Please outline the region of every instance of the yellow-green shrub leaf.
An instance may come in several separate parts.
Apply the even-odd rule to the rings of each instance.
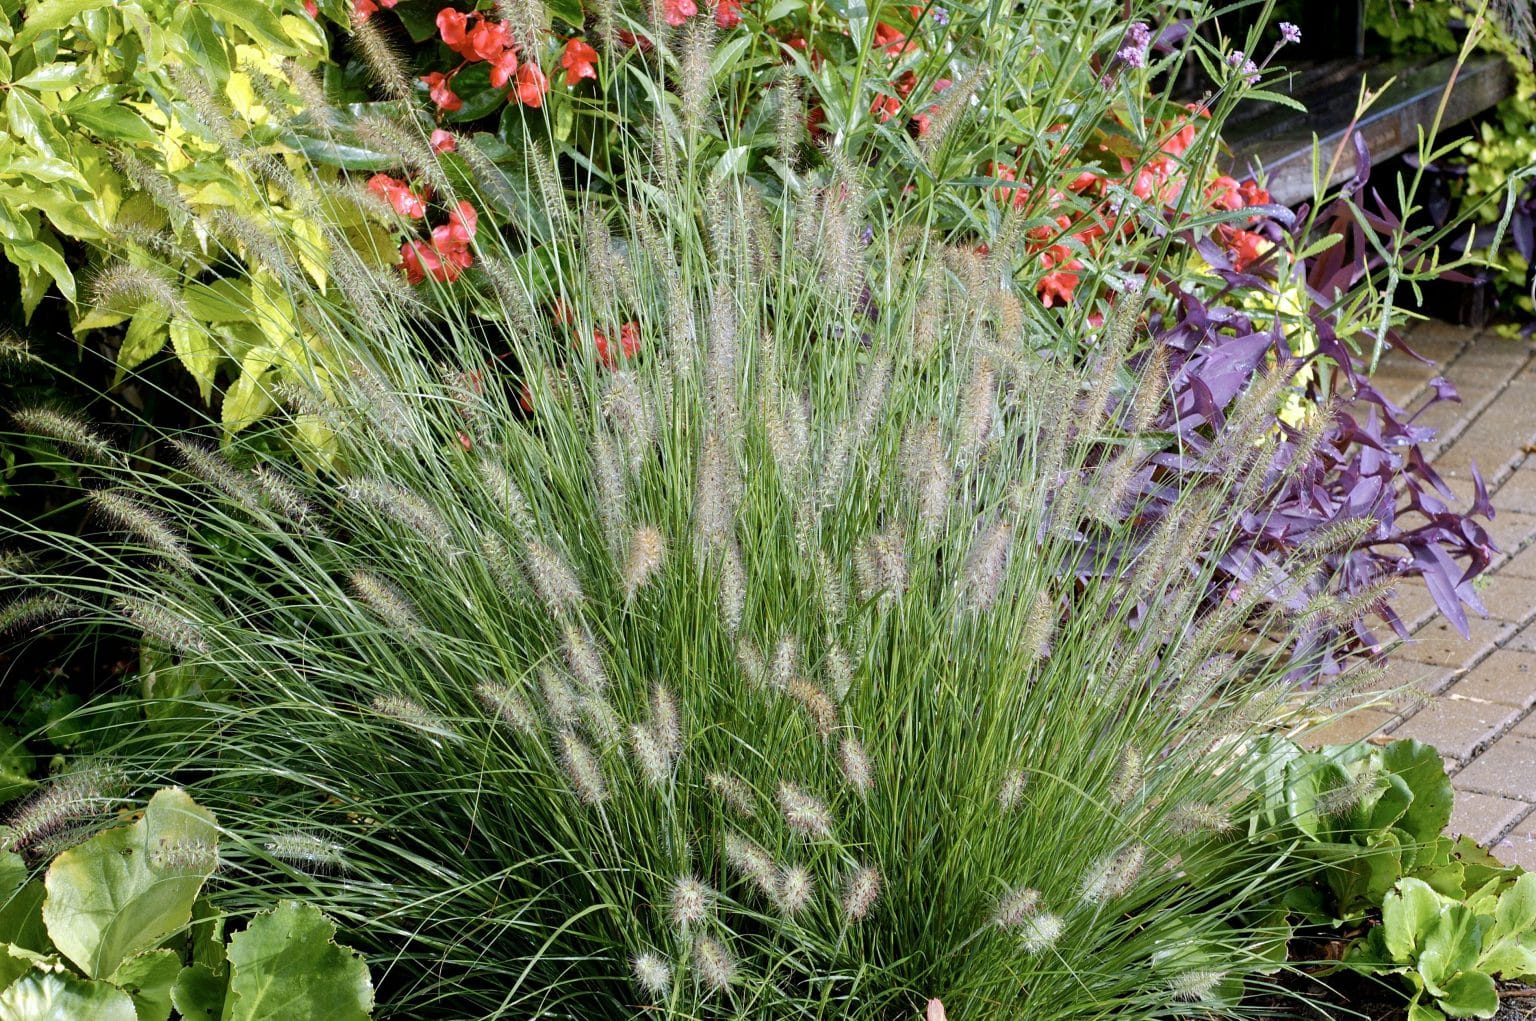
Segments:
[[[240,375],[226,392],[221,409],[221,421],[227,434],[232,435],[247,427],[276,407],[264,380],[271,366],[273,355],[269,348],[257,348],[242,361]]]
[[[163,348],[168,338],[167,326],[168,314],[157,306],[146,306],[135,314],[129,324],[118,352],[117,361],[116,381],[120,382],[124,376]]]
[[[277,16],[265,5],[242,0],[201,0],[199,6],[221,19],[237,25],[257,43],[265,48],[284,54],[295,54],[299,51],[287,34]]]
[[[195,804],[188,794],[176,787],[156,791],[141,819],[131,825],[108,830],[61,854],[48,869],[43,917],[54,946],[92,979],[112,975],[128,957],[154,948],[189,922],[194,901],[216,864],[217,831],[212,814]]]
[[[44,0],[44,2],[29,6],[23,26],[14,39],[12,49],[18,51],[32,42],[42,33],[67,26],[78,15],[87,11],[112,5],[112,0]]]
[[[169,326],[169,334],[173,349],[182,364],[196,381],[200,395],[205,404],[211,402],[212,388],[221,352],[211,332],[204,325],[179,317],[172,320]]]

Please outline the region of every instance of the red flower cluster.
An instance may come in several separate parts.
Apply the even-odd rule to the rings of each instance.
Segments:
[[[1135,218],[1124,214],[1119,204],[1127,191],[1140,200],[1164,207],[1174,206],[1187,185],[1177,159],[1193,145],[1198,129],[1196,118],[1209,113],[1195,104],[1189,112],[1164,125],[1165,139],[1155,156],[1138,166],[1127,158],[1120,161],[1122,177],[1116,178],[1084,170],[1061,188],[1051,188],[1046,213],[1053,215],[1054,224],[1037,227],[1026,233],[1028,249],[1041,272],[1035,286],[1045,307],[1072,302],[1083,266],[1081,254],[1093,252],[1099,240],[1112,233],[1133,231]],[[1251,180],[1243,182],[1222,175],[1204,190],[1211,209],[1232,211],[1270,202],[1270,195]],[[1223,224],[1216,231],[1239,272],[1263,256],[1269,243],[1262,235]],[[1019,183],[1016,167],[995,161],[985,168],[992,179],[1014,185],[993,190],[996,201],[1023,207],[1032,193],[1028,183]],[[1089,213],[1050,214],[1065,202],[1069,193],[1098,196],[1099,201]]]
[[[463,107],[462,99],[451,89],[452,80],[463,67],[473,63],[485,62],[490,65],[490,80],[493,87],[500,89],[512,87],[508,97],[530,107],[540,107],[549,86],[548,80],[536,63],[519,59],[518,47],[505,23],[492,20],[477,11],[464,12],[445,7],[439,11],[436,20],[442,42],[465,60],[459,67],[449,72],[431,72],[420,79],[428,86],[430,98],[440,110],[451,113]]]
[[[472,265],[473,259],[469,246],[476,233],[478,217],[475,208],[466,201],[461,201],[449,215],[447,223],[433,229],[430,242],[411,240],[402,245],[401,256],[408,283],[412,285],[419,284],[429,276],[440,283],[450,283],[456,280],[463,271]]]
[[[678,27],[699,13],[698,0],[662,0],[663,18],[669,26]],[[718,28],[725,30],[732,29],[741,23],[741,9],[747,0],[714,0],[712,7],[714,19]],[[625,40],[628,45],[641,45],[642,49],[650,49],[650,40],[629,36]],[[621,37],[628,34],[621,32]]]
[[[638,354],[640,343],[638,322],[628,321],[621,325],[619,333],[619,347],[625,360],[632,359]],[[618,363],[618,355],[612,350],[609,338],[601,330],[594,330],[593,339],[598,360],[605,368],[614,369]]]
[[[565,71],[565,83],[569,88],[584,78],[597,79],[595,64],[598,58],[598,52],[583,40],[573,37],[566,42],[560,60],[560,65]]]
[[[420,219],[426,215],[426,203],[424,198],[416,193],[404,182],[382,173],[378,173],[369,178],[366,184],[367,190],[390,204],[399,215],[414,219]]]

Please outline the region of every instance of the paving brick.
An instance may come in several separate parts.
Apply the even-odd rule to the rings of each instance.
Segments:
[[[1484,523],[1485,528],[1500,550],[1507,554],[1512,555],[1520,551],[1532,537],[1536,537],[1536,514],[1520,513],[1498,513],[1492,521]]]
[[[1434,320],[1425,320],[1410,327],[1406,335],[1407,346],[1419,355],[1443,366],[1463,351],[1468,345],[1473,335],[1466,329]]]
[[[1530,513],[1536,513],[1536,468],[1531,457],[1527,456],[1522,465],[1507,478],[1493,495],[1493,503],[1499,511],[1510,511]]]
[[[1369,737],[1383,730],[1398,718],[1395,714],[1375,708],[1357,710],[1329,724],[1311,729],[1300,736],[1299,743],[1310,748],[1338,744],[1349,744]]]
[[[1536,653],[1536,623],[1532,623],[1521,630],[1506,643],[1504,647],[1510,650],[1525,653]]]
[[[1487,795],[1470,792],[1457,792],[1452,817],[1446,831],[1450,835],[1466,835],[1483,844],[1491,844],[1532,811],[1532,804],[1495,795]]]
[[[1536,385],[1520,382],[1507,385],[1495,396],[1451,445],[1435,457],[1435,467],[1443,475],[1470,476],[1470,465],[1475,462],[1485,479],[1491,482],[1501,480],[1526,457],[1525,449],[1536,437]]]
[[[1524,711],[1536,706],[1536,654],[1505,648],[1496,651],[1458,679],[1447,691],[1450,696],[1467,698],[1504,704]]]
[[[1492,851],[1502,863],[1519,865],[1529,870],[1536,871],[1536,829],[1533,825],[1532,818],[1528,815],[1508,836],[1493,846]]]
[[[1513,576],[1527,578],[1536,578],[1536,546],[1531,546],[1515,554],[1506,562],[1500,565],[1497,570],[1500,576]]]
[[[1439,615],[1439,611],[1427,588],[1421,581],[1410,580],[1404,582],[1398,594],[1392,598],[1391,603],[1406,627],[1411,631],[1415,631]]]
[[[1490,618],[1518,623],[1526,621],[1536,614],[1536,579],[1497,571],[1488,577],[1485,584],[1474,583],[1475,589]]]
[[[1510,726],[1521,715],[1521,709],[1498,703],[1455,698],[1448,695],[1434,699],[1392,732],[1394,737],[1412,738],[1433,745],[1442,754],[1465,764],[1481,748]]]
[[[1536,738],[1511,733],[1504,735],[1475,758],[1456,777],[1456,785],[1461,788],[1526,800],[1536,795]]]
[[[1516,632],[1516,626],[1507,622],[1473,616],[1469,621],[1470,638],[1464,640],[1447,619],[1433,621],[1414,635],[1400,647],[1396,654],[1401,658],[1414,662],[1458,669],[1468,667]]]

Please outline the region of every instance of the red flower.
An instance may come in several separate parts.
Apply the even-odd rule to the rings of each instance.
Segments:
[[[554,320],[561,325],[570,325],[575,321],[575,317],[570,307],[562,297],[558,297],[554,301],[551,310]]]
[[[542,98],[549,88],[548,79],[535,63],[526,62],[517,70],[515,91],[518,100],[526,106],[537,108],[542,106]]]
[[[1077,273],[1065,271],[1054,271],[1044,275],[1038,283],[1037,288],[1043,304],[1046,308],[1051,308],[1058,301],[1063,305],[1071,303],[1079,277]]]
[[[881,123],[885,123],[900,112],[902,103],[898,97],[877,95],[871,107],[871,114],[876,115]]]
[[[664,19],[668,25],[675,27],[680,26],[689,18],[697,14],[698,10],[695,0],[663,0]]]
[[[416,240],[402,244],[401,255],[408,283],[414,285],[421,282],[429,276],[440,283],[450,283],[456,280],[462,272],[473,264],[473,258],[468,246],[476,234],[478,217],[475,208],[466,201],[460,201],[446,223],[433,229],[430,243]]]
[[[637,35],[621,28],[617,34],[620,40],[627,46],[633,48],[637,47],[643,52],[649,52],[653,46],[652,40],[643,35]]]
[[[430,136],[430,143],[434,152],[441,153],[452,152],[456,150],[457,144],[456,138],[451,132],[441,129],[434,129]]]
[[[418,240],[411,240],[401,246],[401,259],[406,275],[407,283],[414,286],[424,281],[429,274],[440,281],[444,279],[442,261],[428,243]]]
[[[395,7],[398,0],[354,0],[353,7],[353,16],[356,21],[365,21],[380,8],[391,9]]]
[[[633,358],[638,353],[640,341],[638,324],[632,320],[621,325],[619,339],[619,348],[625,359]],[[594,330],[593,339],[598,361],[603,367],[611,369],[618,365],[618,355],[611,349],[609,338],[600,330]]]
[[[422,77],[421,81],[428,85],[430,98],[438,108],[446,112],[453,112],[459,110],[462,106],[462,100],[450,88],[451,77],[441,72],[433,72]]]
[[[913,44],[907,41],[906,36],[891,26],[881,22],[876,25],[874,40],[876,46],[883,47],[887,56],[898,57],[914,48]]]
[[[421,219],[426,214],[426,206],[424,200],[410,189],[405,183],[380,172],[369,178],[366,185],[368,191],[388,202],[398,214],[414,219]]]
[[[315,0],[304,0],[303,5],[305,11],[308,16],[312,18],[318,18],[319,14],[318,6]]]
[[[718,0],[714,9],[714,15],[717,27],[723,30],[729,30],[741,23],[741,9],[746,0]]]
[[[491,86],[498,89],[505,88],[518,72],[519,64],[516,52],[513,48],[508,48],[501,53],[493,60],[490,75]]]
[[[468,33],[465,54],[466,59],[492,61],[500,57],[502,53],[513,45],[505,23],[483,19]]]
[[[1241,209],[1247,204],[1241,193],[1239,183],[1231,176],[1223,175],[1216,178],[1206,189],[1206,195],[1213,208],[1230,211]]]
[[[464,431],[457,431],[456,436],[459,446],[466,452],[471,451],[473,444],[471,439]]]
[[[438,12],[435,20],[442,40],[448,47],[465,56],[466,32],[468,17],[465,13],[446,7]]]
[[[634,321],[629,321],[621,325],[620,334],[620,341],[622,352],[626,358],[632,358],[637,355],[640,345],[640,340],[638,323]]]
[[[1261,260],[1266,253],[1269,243],[1262,235],[1241,229],[1233,229],[1223,224],[1221,232],[1233,261],[1233,268],[1239,272],[1244,272],[1254,263]]]
[[[1273,200],[1269,192],[1265,189],[1258,186],[1256,181],[1250,179],[1242,183],[1239,187],[1239,191],[1243,199],[1245,206],[1262,205],[1270,204]]]
[[[582,79],[587,78],[595,79],[597,75],[595,65],[598,55],[597,51],[581,39],[572,37],[565,45],[560,60],[560,66],[565,69],[565,85],[573,86]]]

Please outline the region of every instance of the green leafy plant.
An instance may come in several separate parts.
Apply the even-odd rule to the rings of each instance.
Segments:
[[[1447,896],[1425,881],[1409,877],[1401,880],[1383,900],[1381,925],[1374,930],[1356,960],[1380,964],[1388,970],[1406,977],[1414,991],[1409,1010],[1410,1021],[1442,1021],[1446,1016],[1490,1018],[1497,1012],[1499,1000],[1494,978],[1517,981],[1536,977],[1536,874],[1525,873],[1512,882],[1496,878],[1464,898]]]
[[[104,829],[84,839],[61,826],[85,813],[113,781],[106,775],[77,774],[54,781],[15,815],[8,844],[46,840],[74,844],[54,855],[42,879],[31,879],[27,861],[13,849],[0,852],[0,1015],[11,1021],[167,1021],[174,1008],[182,1018],[215,1021],[354,1021],[370,1015],[373,996],[366,963],[334,942],[335,926],[311,906],[285,901],[256,916],[224,945],[225,918],[201,897],[204,885],[219,866],[219,831],[211,814],[178,788],[160,789],[132,824]]]

